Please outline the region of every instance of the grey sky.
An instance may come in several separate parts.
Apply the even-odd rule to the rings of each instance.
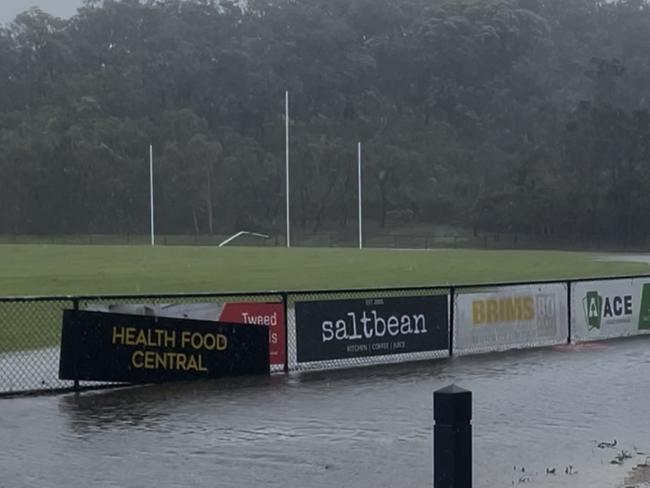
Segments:
[[[44,11],[56,16],[65,17],[69,17],[75,14],[77,8],[81,6],[83,0],[0,0],[0,23],[4,23],[11,22],[17,14],[22,12],[36,5]]]

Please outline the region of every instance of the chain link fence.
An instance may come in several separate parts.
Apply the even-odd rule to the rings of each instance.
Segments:
[[[44,391],[65,390],[75,387],[74,382],[58,379],[60,350],[62,314],[64,309],[109,309],[126,313],[147,313],[146,308],[181,305],[192,314],[192,305],[201,305],[200,310],[218,313],[226,303],[266,303],[283,304],[283,296],[278,294],[226,294],[112,296],[13,298],[0,298],[0,394]],[[80,382],[79,387],[88,388],[110,384],[99,382]],[[272,364],[271,371],[282,371],[285,364]],[[215,315],[213,320],[217,320],[219,315]]]
[[[270,359],[272,372],[321,370],[443,358],[455,354],[462,355],[565,344],[574,338],[583,341],[650,333],[650,275],[548,282],[468,285],[449,287],[223,294],[199,294],[0,298],[0,394],[98,387],[108,383],[61,381],[58,377],[62,314],[65,309],[93,310],[236,322],[234,311],[255,316],[274,314],[277,320],[269,323]]]
[[[59,345],[60,341],[62,311],[67,308],[74,308],[74,299],[63,297],[53,297],[44,299],[0,299],[0,392],[13,392],[31,390],[45,390],[66,388],[72,386],[71,382],[58,380]]]

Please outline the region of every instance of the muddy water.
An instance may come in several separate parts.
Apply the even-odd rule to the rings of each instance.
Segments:
[[[650,341],[648,337],[583,346],[509,353],[343,371],[240,380],[149,386],[82,394],[0,400],[0,488],[8,487],[235,487],[423,487],[432,486],[432,391],[453,382],[474,391],[474,486],[487,488],[516,486],[619,487],[626,479],[641,483],[645,477],[630,478],[633,467],[645,460],[644,450],[650,453]],[[633,455],[621,465],[609,464],[623,448]],[[598,448],[595,441],[614,441],[615,448]]]

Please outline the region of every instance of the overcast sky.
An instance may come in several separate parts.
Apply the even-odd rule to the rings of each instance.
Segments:
[[[0,23],[6,23],[12,21],[16,15],[34,6],[38,6],[42,10],[56,16],[65,17],[69,17],[75,14],[77,8],[81,6],[83,0],[0,0]]]

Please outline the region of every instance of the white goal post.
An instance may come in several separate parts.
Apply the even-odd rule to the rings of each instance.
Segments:
[[[222,247],[238,238],[243,235],[250,235],[266,239],[269,239],[269,235],[253,232],[245,231],[241,231],[231,236],[219,244],[218,247]]]

